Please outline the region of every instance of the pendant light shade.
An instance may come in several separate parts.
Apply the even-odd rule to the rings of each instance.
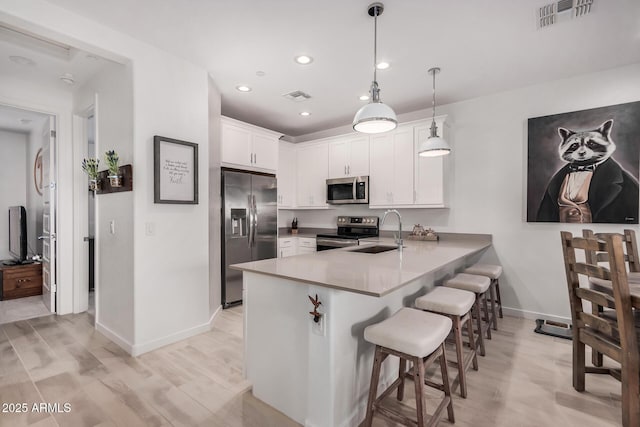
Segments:
[[[397,120],[396,115],[392,108],[380,101],[380,90],[376,79],[377,51],[377,17],[382,14],[384,7],[382,3],[373,3],[368,8],[368,14],[374,17],[374,61],[373,65],[374,73],[373,79],[370,90],[370,102],[358,110],[353,121],[353,129],[358,132],[372,134],[386,132],[397,128]]]
[[[437,127],[435,121],[435,75],[440,72],[440,68],[435,67],[428,70],[428,73],[433,76],[433,92],[432,107],[433,111],[432,122],[430,130],[430,136],[425,140],[420,142],[419,147],[419,156],[426,157],[435,157],[450,154],[451,148],[445,140],[437,135]]]

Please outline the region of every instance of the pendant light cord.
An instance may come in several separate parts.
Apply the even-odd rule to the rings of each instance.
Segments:
[[[436,101],[435,86],[435,78],[436,72],[434,68],[433,73],[433,86],[432,105],[432,111],[433,109],[432,118],[432,122],[435,123],[435,105]]]
[[[378,10],[378,6],[375,6],[374,9],[374,65],[374,82],[377,82],[377,24]]]

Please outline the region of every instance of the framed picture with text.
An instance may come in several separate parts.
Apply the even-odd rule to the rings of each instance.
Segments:
[[[198,148],[197,144],[164,137],[155,135],[154,140],[154,203],[175,204],[198,204]]]

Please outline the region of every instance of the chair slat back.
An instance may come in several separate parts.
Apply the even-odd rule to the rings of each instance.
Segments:
[[[621,349],[632,349],[633,351],[613,352],[638,367],[638,351],[630,292],[625,261],[625,250],[626,242],[620,234],[610,233],[595,235],[589,230],[583,230],[583,237],[573,237],[571,233],[565,231],[561,232],[562,245],[572,318],[574,325],[574,339],[578,339],[581,328],[594,336],[603,334],[620,343]],[[610,280],[613,288],[613,297],[592,289],[580,288],[580,276],[595,277],[605,280]],[[615,309],[617,317],[615,321],[609,321],[596,315],[583,310],[583,300],[603,306]],[[599,266],[596,253],[605,253],[609,267]],[[582,250],[585,254],[585,262],[578,262],[576,258],[576,250]],[[609,346],[610,341],[604,338],[603,345],[605,340]]]

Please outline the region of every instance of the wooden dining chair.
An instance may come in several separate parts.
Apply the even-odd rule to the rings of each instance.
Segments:
[[[628,283],[640,286],[640,261],[638,255],[638,249],[635,232],[634,230],[624,229],[624,239],[626,252],[624,256],[624,259],[628,266]],[[585,250],[585,258],[587,263],[592,264],[608,263],[608,252],[599,252],[591,250]],[[612,296],[613,294],[612,288],[610,282],[606,286],[602,286],[602,282],[597,279],[589,278],[589,284],[591,288],[604,292]],[[600,368],[603,364],[603,355],[594,349],[592,349],[592,364]],[[582,232],[584,238],[601,238],[606,234],[602,233],[595,234],[591,229],[584,229]],[[592,302],[592,313],[598,316],[602,316],[604,311],[603,307]]]
[[[631,296],[628,283],[623,240],[623,236],[618,234],[602,234],[598,239],[594,237],[573,237],[571,233],[562,231],[561,236],[573,326],[573,386],[578,391],[585,391],[585,373],[609,374],[622,382],[622,419],[624,427],[637,427],[640,423],[640,363]],[[586,367],[585,362],[585,349],[586,345],[620,363],[620,370],[601,367]],[[612,282],[613,296],[597,290],[580,286],[580,276],[591,277]],[[595,315],[583,310],[583,300],[614,310],[616,315],[612,318]],[[609,264],[608,268],[586,260],[587,251],[606,253]],[[585,251],[585,262],[577,262],[576,251]]]

